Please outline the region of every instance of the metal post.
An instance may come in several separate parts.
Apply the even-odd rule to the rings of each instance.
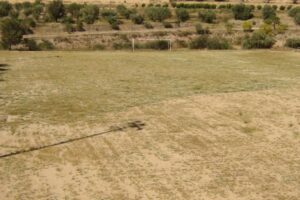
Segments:
[[[133,37],[132,42],[132,50],[134,53],[135,49],[135,39]]]

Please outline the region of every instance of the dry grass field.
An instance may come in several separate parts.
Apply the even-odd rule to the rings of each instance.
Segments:
[[[1,51],[0,56],[0,155],[22,149],[55,143],[70,138],[89,135],[107,130],[112,126],[121,126],[132,121],[139,120],[146,124],[141,131],[131,128],[41,150],[17,155],[0,159],[0,199],[45,199],[49,200],[60,199],[96,200],[103,199],[198,199],[209,200],[235,199],[272,200],[298,200],[300,195],[300,52],[284,51],[186,51],[164,52],[69,52],[65,51],[41,52],[7,52]]]

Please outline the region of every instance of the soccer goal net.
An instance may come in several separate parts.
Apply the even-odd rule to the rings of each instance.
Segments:
[[[167,50],[171,51],[172,49],[172,40],[170,39],[164,39],[150,38],[146,39],[138,38],[140,39],[134,38],[132,40],[132,50],[133,52],[137,50],[138,49],[148,49],[163,50]]]

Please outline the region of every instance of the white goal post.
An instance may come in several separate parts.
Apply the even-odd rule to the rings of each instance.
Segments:
[[[135,52],[135,49],[136,41],[168,41],[168,47],[169,51],[172,51],[172,40],[170,39],[159,39],[155,38],[141,39],[132,38],[132,51]]]

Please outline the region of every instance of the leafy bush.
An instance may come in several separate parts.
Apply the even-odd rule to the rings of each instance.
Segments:
[[[131,47],[131,43],[129,42],[116,42],[114,43],[113,44],[113,49],[117,50],[126,49],[130,49]]]
[[[60,0],[55,0],[53,1],[48,4],[47,11],[48,14],[51,19],[57,22],[58,20],[59,19],[63,17],[65,13],[65,8],[63,2]]]
[[[275,17],[276,17],[276,11],[273,7],[269,5],[266,5],[263,7],[262,14],[264,20],[271,19]]]
[[[192,49],[206,49],[204,48],[213,49],[227,49],[232,48],[227,40],[228,39],[217,37],[210,37],[207,35],[203,35],[196,38],[191,41],[189,47]]]
[[[194,39],[190,42],[189,47],[192,49],[203,49],[207,47],[208,36],[206,35],[202,35]]]
[[[208,38],[207,47],[208,49],[221,50],[230,49],[231,47],[228,41],[224,38],[216,37],[211,37],[213,38]]]
[[[215,12],[210,10],[205,10],[207,11],[201,11],[198,13],[198,17],[204,22],[209,23],[213,23],[216,18],[216,16]]]
[[[12,10],[12,6],[9,2],[5,1],[0,1],[0,17],[4,17],[9,15],[10,11]]]
[[[75,30],[75,29],[71,23],[67,22],[65,23],[64,24],[64,30],[69,33],[76,31]]]
[[[6,49],[11,49],[12,45],[15,45],[21,43],[23,36],[25,33],[25,32],[20,21],[16,19],[7,18],[1,21],[1,40],[2,46]]]
[[[287,8],[285,6],[281,5],[280,8],[281,11],[283,11]]]
[[[106,47],[101,44],[97,44],[95,45],[94,45],[92,49],[95,50],[104,50],[105,48]]]
[[[209,34],[210,32],[208,28],[205,28],[202,26],[203,25],[199,23],[195,25],[195,27],[197,34],[203,35],[204,34]]]
[[[24,42],[24,44],[27,49],[27,50],[32,51],[36,51],[40,50],[40,49],[35,40],[29,39],[25,39]]]
[[[271,36],[262,31],[255,31],[252,36],[248,36],[248,34],[244,39],[243,44],[243,48],[248,49],[253,49],[258,48],[262,49],[271,48],[275,43],[276,42],[274,38]]]
[[[54,49],[54,45],[49,41],[47,40],[43,40],[42,42],[38,44],[38,48],[41,50],[53,50]]]
[[[99,15],[99,10],[98,6],[94,5],[86,4],[80,11],[81,17],[82,15],[82,20],[88,24],[92,24],[98,19]]]
[[[153,29],[153,25],[149,22],[145,22],[144,24],[145,28],[149,29]]]
[[[80,15],[80,11],[83,7],[83,5],[82,4],[72,3],[68,5],[66,9],[67,10],[67,14],[68,12],[72,17],[77,19],[77,17],[78,19]]]
[[[142,15],[138,14],[131,14],[130,17],[133,23],[138,24],[142,24],[144,21],[144,17]]]
[[[299,25],[300,25],[300,13],[297,13],[294,18],[295,23]]]
[[[119,28],[119,24],[121,23],[117,18],[116,16],[110,16],[106,18],[108,19],[107,20],[110,25],[111,25],[112,29],[117,30],[121,29]]]
[[[84,23],[80,20],[77,20],[76,25],[76,29],[75,27],[76,31],[81,31],[79,32],[85,31],[83,24]]]
[[[189,17],[189,13],[186,9],[182,8],[178,8],[177,10],[176,8],[176,16],[179,22],[184,22],[188,20],[189,20],[190,16]]]
[[[169,42],[165,40],[159,40],[157,41],[152,41],[148,42],[143,46],[142,47],[151,49],[160,50],[165,50],[169,49]]]
[[[32,14],[35,19],[38,20],[40,16],[44,9],[44,5],[42,4],[37,4],[33,6],[32,10]]]
[[[260,10],[262,9],[262,6],[261,5],[257,5],[257,9]]]
[[[125,18],[128,19],[130,18],[130,15],[136,13],[136,11],[132,9],[128,9],[126,6],[122,5],[118,5],[116,8],[118,13]]]
[[[101,10],[101,16],[106,19],[112,17],[116,17],[117,15],[117,13],[116,12],[112,10],[104,9],[105,10]]]
[[[295,48],[299,49],[300,47],[300,38],[290,38],[286,40],[285,46],[292,48]]]
[[[252,8],[251,7],[244,4],[237,4],[232,7],[233,14],[235,19],[238,20],[247,20],[252,18],[253,16],[252,12]]]
[[[288,13],[290,17],[295,17],[297,13],[300,13],[300,6],[296,6],[298,7],[295,7],[291,9],[290,9]]]
[[[243,28],[243,31],[246,32],[252,32],[252,22],[250,21],[247,21],[243,22],[243,26],[242,24]]]
[[[153,21],[160,21],[160,22],[170,17],[171,15],[171,13],[169,9],[165,7],[150,7],[146,8],[145,12],[148,18]]]
[[[172,24],[168,22],[163,22],[164,29],[165,28],[173,28]]]

